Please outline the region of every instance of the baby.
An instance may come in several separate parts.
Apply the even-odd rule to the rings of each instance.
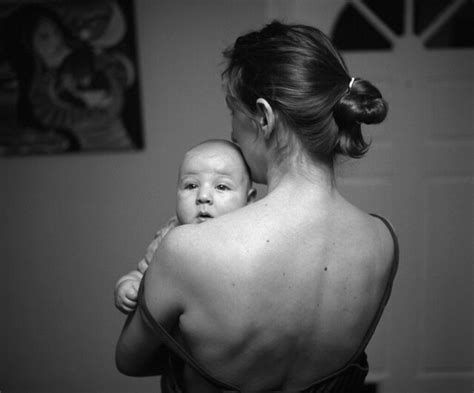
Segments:
[[[136,308],[138,291],[141,280],[159,245],[164,236],[174,227],[185,224],[198,224],[245,206],[256,198],[256,191],[253,187],[248,168],[238,147],[231,142],[224,140],[207,140],[190,149],[185,155],[180,167],[177,189],[176,216],[170,219],[166,225],[158,231],[148,248],[145,257],[138,264],[137,269],[120,278],[115,287],[115,303],[117,308],[124,313],[128,314]]]

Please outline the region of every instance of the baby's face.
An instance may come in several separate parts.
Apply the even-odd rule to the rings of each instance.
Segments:
[[[180,169],[177,190],[177,216],[181,224],[200,223],[245,206],[253,195],[254,190],[250,189],[250,181],[242,158],[239,153],[229,146],[216,144],[204,144],[194,148],[186,154]]]

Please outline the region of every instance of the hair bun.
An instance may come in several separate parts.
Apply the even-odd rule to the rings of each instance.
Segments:
[[[377,88],[369,82],[362,79],[356,78],[352,83],[346,94],[344,94],[334,108],[334,117],[339,129],[339,135],[336,149],[337,153],[347,155],[356,158],[362,157],[369,147],[369,143],[365,142],[362,134],[360,124],[376,124],[382,122],[386,117],[388,110],[388,105]]]
[[[348,91],[340,100],[336,106],[334,112],[337,122],[341,125],[355,122],[367,124],[376,124],[381,122],[385,119],[388,109],[388,105],[377,88],[369,82],[362,79],[356,78]]]

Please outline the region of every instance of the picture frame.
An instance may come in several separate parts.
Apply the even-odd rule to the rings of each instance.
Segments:
[[[87,152],[140,150],[144,148],[140,96],[139,72],[137,54],[134,5],[132,0],[102,0],[90,1],[73,0],[65,2],[54,1],[11,3],[0,3],[0,156],[12,156]]]

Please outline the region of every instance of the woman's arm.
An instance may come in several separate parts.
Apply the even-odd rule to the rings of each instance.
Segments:
[[[123,374],[131,376],[149,376],[162,374],[166,359],[166,350],[157,339],[156,335],[141,317],[141,312],[137,309],[134,313],[129,316],[126,321],[119,339],[116,349],[116,355],[115,357],[117,369]]]
[[[144,284],[143,293],[138,300],[139,304],[135,312],[128,317],[126,321],[116,347],[116,364],[119,371],[127,375],[140,376],[158,375],[162,373],[167,350],[163,344],[159,335],[154,331],[141,310],[144,302],[154,320],[169,332],[178,324],[179,317],[182,313],[184,308],[182,281],[179,276],[177,267],[180,263],[176,245],[173,240],[165,237],[143,278]]]

